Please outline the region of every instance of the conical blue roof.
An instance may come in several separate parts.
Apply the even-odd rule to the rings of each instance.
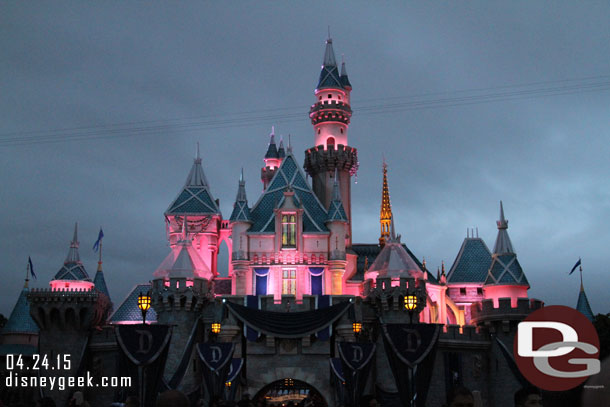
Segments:
[[[289,150],[285,158],[275,173],[269,185],[253,207],[250,213],[253,224],[249,231],[275,233],[275,216],[274,209],[280,207],[284,201],[284,192],[290,189],[294,191],[294,203],[304,210],[303,217],[303,232],[328,232],[327,228],[324,224],[328,215],[326,210],[315,195],[307,182],[304,174],[297,164],[293,155]]]
[[[338,69],[332,44],[332,39],[328,38],[326,41],[326,47],[323,64],[318,83],[317,89],[334,88],[343,89],[343,86]]]
[[[75,226],[73,239],[70,245],[69,251],[64,264],[56,274],[53,280],[91,281],[80,259],[78,248],[79,248],[79,244],[77,236],[77,223]]]
[[[24,286],[7,322],[2,330],[2,334],[15,333],[23,333],[36,334],[39,332],[39,328],[30,315],[30,306],[27,297],[29,289]]]
[[[230,221],[235,222],[239,221],[246,222],[251,222],[250,211],[247,200],[245,188],[245,181],[243,178],[243,168],[238,185],[238,190],[232,213],[230,217]]]
[[[594,321],[594,315],[583,287],[581,285],[581,290],[580,290],[578,299],[576,309],[587,317],[590,321]]]
[[[488,248],[482,239],[478,238],[468,238],[464,240],[459,252],[447,276],[447,283],[481,283],[485,282],[489,270],[492,262],[492,255]]]
[[[110,299],[109,291],[106,284],[103,272],[100,267],[95,275],[93,282],[95,287],[95,289],[104,294]]]
[[[220,214],[220,210],[213,197],[209,189],[209,185],[202,168],[201,159],[198,155],[194,162],[183,188],[176,198],[168,208],[165,214],[168,215],[180,214],[193,215],[216,214]]]

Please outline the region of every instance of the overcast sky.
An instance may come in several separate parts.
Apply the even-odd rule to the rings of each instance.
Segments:
[[[0,3],[0,249],[0,312],[8,316],[22,287],[28,255],[32,257],[38,279],[30,285],[45,288],[64,262],[74,223],[78,220],[82,262],[93,278],[97,257],[91,249],[101,225],[104,230],[104,271],[113,302],[119,304],[133,285],[152,279],[152,273],[168,253],[163,214],[184,183],[199,140],[205,172],[225,217],[230,216],[240,168],[244,167],[249,203],[255,203],[261,191],[260,170],[272,124],[277,134],[290,135],[297,160],[315,139],[308,115],[320,68],[329,25],[338,60],[344,54],[353,91],[349,144],[359,150],[358,184],[352,185],[354,242],[378,242],[382,153],[388,162],[391,200],[398,233],[418,258],[426,257],[430,269],[436,270],[443,260],[450,268],[469,227],[476,227],[491,250],[496,238],[499,201],[503,200],[512,243],[531,285],[529,294],[550,304],[577,305],[579,274],[566,275],[582,256],[585,287],[594,313],[610,312],[609,284],[610,244],[610,4],[606,2],[415,2],[143,2],[10,2]]]

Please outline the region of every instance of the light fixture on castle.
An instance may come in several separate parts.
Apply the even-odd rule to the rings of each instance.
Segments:
[[[355,334],[359,334],[362,330],[362,323],[358,322],[354,322],[352,325],[353,331]]]
[[[221,324],[217,322],[211,324],[211,332],[214,334],[219,334],[221,331]]]
[[[404,305],[406,310],[410,312],[412,312],[417,306],[417,296],[413,295],[406,295],[404,298]]]
[[[150,292],[145,293],[144,295],[141,291],[138,297],[138,307],[141,311],[142,312],[143,324],[145,324],[146,316],[147,311],[150,309],[151,305],[151,299]]]

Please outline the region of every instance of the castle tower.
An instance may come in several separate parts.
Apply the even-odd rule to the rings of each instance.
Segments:
[[[182,236],[183,223],[188,219],[187,232],[192,239],[194,247],[205,264],[213,274],[217,276],[217,265],[218,243],[221,227],[222,215],[219,208],[219,201],[214,199],[202,167],[202,161],[199,150],[198,144],[196,157],[183,187],[176,198],[170,205],[164,215],[166,220],[168,239],[171,247],[174,248]]]
[[[76,376],[83,362],[83,350],[90,334],[90,330],[104,322],[109,304],[109,300],[106,295],[102,295],[96,290],[80,260],[78,249],[77,224],[74,230],[74,234],[66,260],[59,271],[50,283],[51,289],[32,289],[27,296],[30,303],[30,314],[40,329],[39,353],[48,355],[51,361],[57,355],[70,355],[70,368],[59,371],[58,375],[69,377]],[[45,390],[45,395],[51,396],[59,406],[66,404],[70,395],[68,391],[54,390]]]
[[[285,151],[283,145],[283,140],[280,141],[280,145],[279,150],[275,142],[275,137],[274,128],[273,126],[270,135],[270,139],[267,151],[265,155],[264,160],[265,166],[261,170],[261,180],[263,183],[263,189],[266,189],[271,181],[276,171],[281,164],[282,160],[285,156]]]
[[[384,159],[383,166],[383,179],[382,196],[380,214],[380,223],[381,231],[379,241],[380,246],[383,246],[387,240],[390,236],[390,226],[392,219],[392,212],[389,191],[387,176],[387,165]]]
[[[106,311],[104,316],[104,320],[106,320],[112,312],[113,306],[110,297],[109,291],[106,284],[102,266],[102,240],[103,234],[100,230],[100,237],[97,244],[99,253],[98,265],[96,273],[93,281],[95,289],[101,294],[105,295],[108,300],[108,307]]]
[[[247,281],[251,280],[251,272],[249,268],[248,251],[248,237],[246,234],[252,224],[246,193],[244,176],[242,168],[238,185],[238,190],[232,213],[230,219],[232,230],[233,241],[231,259],[232,267],[234,276],[233,281],[235,286],[231,290],[238,295],[245,295],[246,291]],[[282,152],[283,149],[280,143]]]
[[[338,69],[332,44],[332,39],[328,37],[321,72],[318,84],[315,90],[315,103],[311,106],[309,115],[314,129],[315,146],[305,152],[304,168],[311,177],[314,192],[325,208],[329,208],[332,197],[334,170],[338,170],[339,182],[343,204],[348,221],[347,245],[351,247],[351,187],[350,178],[356,171],[358,166],[357,149],[348,146],[348,129],[352,112],[350,105],[350,94],[352,89],[343,63],[341,75]]]
[[[193,246],[191,237],[187,231],[188,218],[183,224],[182,236],[172,248],[170,253],[160,265],[154,273],[152,293],[152,305],[156,313],[158,323],[174,326],[165,369],[165,378],[169,382],[186,353],[193,350],[187,346],[190,338],[197,328],[197,322],[204,305],[211,297],[210,288],[214,275],[210,269]],[[188,392],[193,390],[196,385],[192,376],[186,375],[181,382],[180,389]],[[189,365],[193,363],[193,358],[189,356]],[[192,367],[188,366],[187,371],[192,371]]]
[[[516,306],[518,298],[527,298],[527,291],[529,288],[529,284],[521,267],[518,261],[507,231],[509,221],[505,219],[502,202],[500,202],[500,219],[497,221],[498,233],[492,256],[492,262],[483,287],[485,299],[492,299],[497,306],[499,298],[511,298],[513,306]]]

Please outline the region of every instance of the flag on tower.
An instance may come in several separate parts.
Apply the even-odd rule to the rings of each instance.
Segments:
[[[104,235],[102,229],[101,227],[99,233],[98,238],[93,247],[93,249],[96,253],[98,251],[99,247],[99,246]]]
[[[573,267],[569,274],[570,275],[575,271],[577,267],[581,265],[581,260],[579,257],[579,259],[575,265]]]
[[[28,258],[28,267],[31,275],[34,279],[38,279],[37,278],[35,274],[33,268],[33,266],[30,255]]]

